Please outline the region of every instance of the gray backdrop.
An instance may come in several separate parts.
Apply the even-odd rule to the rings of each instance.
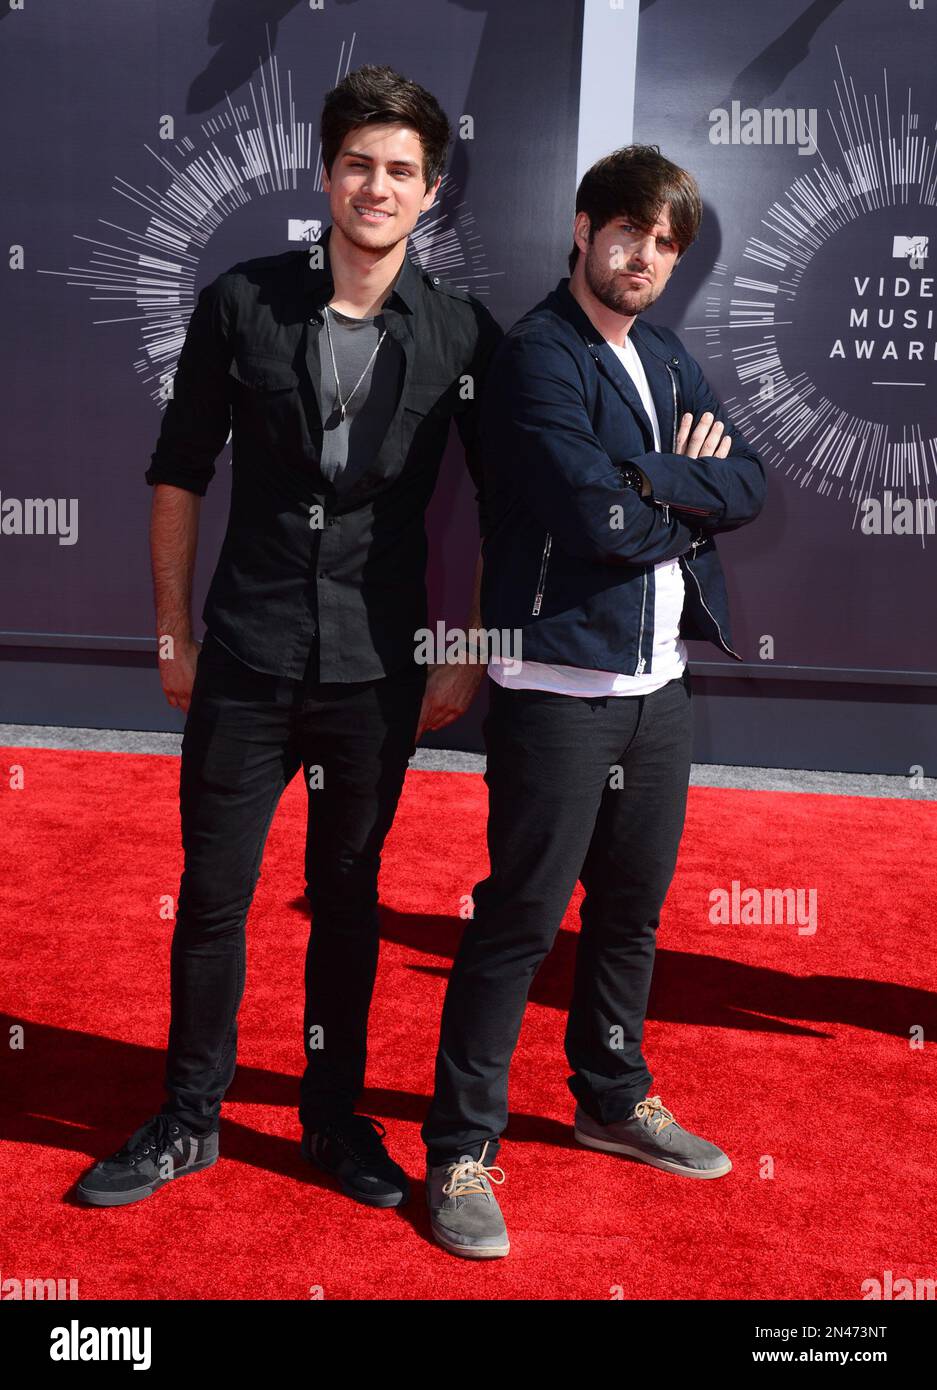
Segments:
[[[506,327],[565,273],[575,184],[582,5],[568,0],[412,0],[392,8],[374,0],[340,0],[319,12],[296,0],[162,0],[157,4],[47,2],[0,14],[0,71],[11,134],[2,147],[6,242],[13,250],[4,285],[4,444],[0,498],[58,498],[65,536],[0,534],[0,721],[178,730],[182,718],[164,704],[153,666],[145,469],[158,432],[160,377],[173,369],[187,312],[200,286],[238,258],[288,249],[299,225],[328,218],[317,165],[320,97],[350,65],[389,61],[432,88],[455,124],[464,111],[475,117],[475,140],[456,142],[439,203],[421,223],[420,253],[484,300]],[[722,541],[742,668],[706,644],[689,644],[697,697],[697,760],[897,772],[935,761],[935,630],[932,601],[935,536],[861,533],[864,501],[935,496],[934,320],[907,329],[900,314],[932,307],[920,293],[933,268],[934,162],[933,12],[868,0],[778,0],[774,5],[643,0],[638,43],[634,132],[697,173],[707,206],[703,232],[652,315],[676,327],[769,462],[770,502],[757,524]],[[453,438],[430,514],[432,615],[463,621],[477,539],[470,485]],[[790,107],[818,111],[818,150],[802,156],[793,145],[713,143],[713,111]],[[194,613],[213,569],[227,513],[226,449],[204,506]],[[483,697],[466,718],[427,742],[479,749]],[[631,112],[609,91],[609,148],[627,137]],[[851,311],[895,313],[892,327],[851,328]],[[853,340],[879,340],[873,360],[856,360]],[[923,360],[908,361],[908,341],[923,341]],[[77,501],[78,543],[64,540]]]

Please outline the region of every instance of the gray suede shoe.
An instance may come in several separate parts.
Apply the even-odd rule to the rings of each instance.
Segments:
[[[483,1166],[487,1142],[478,1160],[464,1154],[458,1162],[427,1168],[427,1196],[433,1237],[440,1245],[451,1253],[472,1258],[491,1258],[507,1256],[510,1248],[506,1227],[497,1201],[491,1189],[490,1180],[496,1172],[502,1175],[493,1179],[497,1184],[505,1181],[503,1169]]]
[[[636,1104],[633,1114],[627,1118],[605,1126],[593,1119],[577,1105],[574,1124],[574,1136],[579,1143],[594,1149],[626,1155],[666,1171],[695,1178],[708,1179],[723,1176],[732,1169],[732,1161],[716,1145],[685,1130],[676,1122],[672,1113],[663,1106],[659,1096],[645,1098]]]

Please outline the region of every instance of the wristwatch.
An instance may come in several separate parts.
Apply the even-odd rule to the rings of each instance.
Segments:
[[[644,480],[643,475],[636,466],[627,463],[618,466],[618,470],[620,474],[623,485],[632,487],[639,495],[643,492]]]

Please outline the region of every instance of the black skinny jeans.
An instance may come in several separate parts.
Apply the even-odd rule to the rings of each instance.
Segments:
[[[415,736],[427,668],[409,665],[402,673],[359,683],[321,683],[316,679],[315,648],[303,681],[253,671],[208,634],[202,647],[182,743],[180,806],[185,860],[171,951],[171,1020],[165,1078],[167,1099],[161,1108],[200,1134],[218,1128],[222,1099],[235,1073],[238,1011],[245,983],[245,923],[256,885],[269,826],[284,789],[302,766],[308,784],[309,767],[321,767],[321,788],[313,789],[307,857],[312,915],[305,965],[304,1072],[300,1088],[299,1121],[313,1130],[331,1116],[352,1113],[364,1083],[368,1015],[379,953],[378,876],[382,846],[395,814]]]
[[[693,736],[689,670],[648,695],[590,698],[504,688],[491,681],[489,712],[483,726],[487,750],[489,876],[474,887],[474,916],[466,925],[445,996],[435,1074],[435,1093],[421,1133],[432,1165],[447,1163],[467,1155],[493,1161],[508,1119],[508,1072],[533,977],[552,945],[578,879],[584,887],[574,984],[565,1037],[566,1056],[573,1073],[567,1083],[582,1108],[601,1123],[614,1123],[647,1095],[652,1081],[641,1047],[661,909],[674,873],[685,814]]]

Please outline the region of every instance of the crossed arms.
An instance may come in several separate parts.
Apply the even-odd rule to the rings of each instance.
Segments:
[[[588,412],[582,368],[567,345],[546,334],[529,332],[506,339],[490,376],[482,412],[483,447],[510,460],[510,478],[528,508],[569,553],[607,563],[652,564],[685,553],[701,530],[710,533],[735,529],[755,519],[763,505],[766,489],[764,469],[757,455],[736,432],[729,454],[694,457],[684,453],[650,452],[612,456],[597,436]],[[693,359],[691,398],[684,403],[696,422],[707,411],[724,427],[729,419]],[[637,467],[647,480],[645,497],[622,483],[619,467],[627,462]]]

